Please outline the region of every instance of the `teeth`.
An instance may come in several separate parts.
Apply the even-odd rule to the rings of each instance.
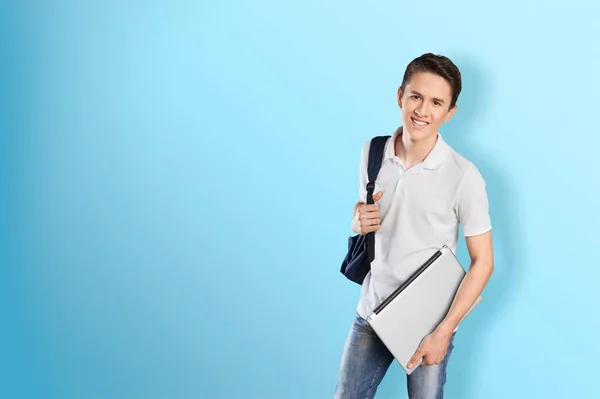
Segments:
[[[427,122],[417,121],[419,120],[413,119],[414,122],[418,125],[423,126],[427,124]]]

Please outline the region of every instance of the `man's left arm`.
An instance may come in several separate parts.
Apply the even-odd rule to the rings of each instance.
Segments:
[[[493,272],[494,264],[492,237],[491,231],[475,236],[466,237],[466,242],[471,261],[470,267],[458,290],[452,305],[447,315],[436,329],[447,335],[451,335],[482,292]]]
[[[456,294],[452,305],[446,316],[434,331],[423,339],[418,349],[409,362],[409,367],[415,365],[418,360],[423,358],[422,364],[431,365],[440,363],[446,355],[450,338],[458,325],[475,302],[485,287],[494,269],[494,260],[491,228],[485,182],[476,167],[472,166],[467,172],[460,189],[456,208],[459,221],[463,224],[463,229],[469,254],[471,259],[470,266]]]
[[[462,282],[456,294],[452,305],[445,318],[431,334],[424,338],[418,349],[410,360],[408,367],[412,368],[423,357],[422,365],[432,365],[441,363],[446,355],[451,337],[460,322],[475,302],[485,287],[493,271],[493,247],[491,230],[479,235],[466,237],[466,241],[471,260],[471,265]]]

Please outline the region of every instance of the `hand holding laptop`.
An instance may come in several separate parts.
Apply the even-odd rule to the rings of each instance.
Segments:
[[[421,358],[423,358],[422,365],[427,365],[427,366],[441,363],[446,355],[452,332],[448,333],[442,330],[436,330],[425,337],[417,350],[410,360],[407,366],[408,368],[412,368],[418,363]]]

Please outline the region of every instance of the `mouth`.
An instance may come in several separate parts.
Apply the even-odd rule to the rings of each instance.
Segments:
[[[429,125],[429,123],[425,121],[420,120],[413,117],[411,117],[411,119],[413,127],[418,128],[423,128]]]

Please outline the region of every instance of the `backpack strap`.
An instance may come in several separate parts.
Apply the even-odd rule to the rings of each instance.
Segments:
[[[368,166],[367,170],[368,174],[368,181],[366,186],[367,194],[367,204],[374,204],[373,196],[375,187],[375,183],[382,164],[385,146],[390,136],[378,136],[371,139],[368,161]],[[375,257],[375,236],[374,232],[367,233],[367,249],[369,261],[373,261]]]

